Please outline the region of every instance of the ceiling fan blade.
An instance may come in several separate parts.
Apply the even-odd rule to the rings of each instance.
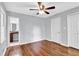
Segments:
[[[47,11],[43,11],[47,14],[51,14]]]
[[[31,10],[39,10],[37,9],[28,9]]]
[[[45,8],[44,4],[43,6],[42,4],[42,10],[46,9]]]
[[[39,13],[36,13],[36,15],[39,15]]]
[[[42,2],[37,2],[39,7],[40,10],[41,8]]]
[[[42,2],[37,2],[39,6],[40,6]]]
[[[50,6],[52,7],[45,8],[45,10],[55,9],[55,6]]]

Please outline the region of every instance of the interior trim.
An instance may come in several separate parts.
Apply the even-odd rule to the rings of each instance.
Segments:
[[[6,47],[3,52],[2,56],[4,56],[7,49],[7,47]]]
[[[11,45],[8,47],[13,46],[20,45],[32,43],[44,40],[46,39],[40,39],[42,40],[38,40],[27,42],[22,43],[24,42],[21,42],[17,44]]]
[[[63,46],[68,47],[70,47],[68,45],[61,43],[56,42],[50,39],[46,39],[46,40],[51,41]]]

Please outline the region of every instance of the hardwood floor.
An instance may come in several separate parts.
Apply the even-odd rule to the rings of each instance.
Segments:
[[[65,47],[56,43],[50,41],[44,40],[42,41],[33,43],[20,45],[15,46],[7,48],[7,50],[5,54],[5,56],[79,56],[79,50],[78,50],[71,48]]]

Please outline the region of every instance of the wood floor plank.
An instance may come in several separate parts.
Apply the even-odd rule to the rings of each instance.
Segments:
[[[6,52],[5,55],[6,56],[18,56],[16,55],[21,56],[79,56],[79,50],[77,49],[72,48],[63,46],[57,43],[45,40],[41,41],[28,44],[18,45],[19,46],[8,47]]]

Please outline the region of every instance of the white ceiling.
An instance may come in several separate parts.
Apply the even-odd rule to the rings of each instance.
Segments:
[[[38,6],[36,2],[4,2],[4,4],[6,8],[6,10],[10,11],[24,14],[29,15],[41,17],[48,17],[53,15],[57,13],[59,13],[65,11],[69,9],[75,8],[75,7],[79,6],[79,2],[42,2],[47,6],[51,6],[55,5],[57,7],[55,9],[51,10],[49,10],[50,14],[48,16],[47,14],[37,15],[35,14],[39,11],[31,11],[28,9],[33,8],[37,8],[37,6]]]

